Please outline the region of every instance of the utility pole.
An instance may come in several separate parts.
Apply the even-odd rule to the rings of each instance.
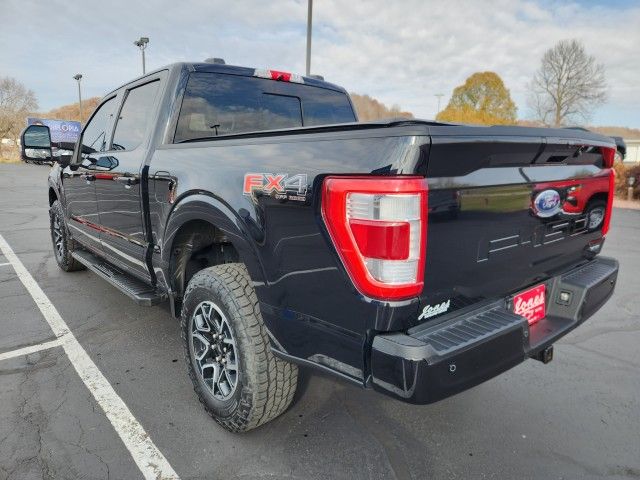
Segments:
[[[306,76],[310,76],[311,54],[312,27],[312,18],[313,0],[308,0],[308,7],[307,30],[306,57]]]
[[[140,48],[142,55],[142,62],[143,76],[146,72],[145,57],[145,50],[149,42],[149,38],[147,37],[141,37],[140,39],[134,42],[134,45]]]
[[[83,116],[82,108],[82,104],[81,89],[80,82],[83,76],[79,73],[72,77],[77,81],[78,87],[79,108],[79,114],[81,123],[82,122]]]
[[[437,111],[436,115],[441,112],[440,111],[441,99],[444,95],[445,94],[438,93],[440,94],[436,94],[433,96],[437,97]]]

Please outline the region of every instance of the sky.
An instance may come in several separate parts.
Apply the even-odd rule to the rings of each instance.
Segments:
[[[436,1],[418,0],[314,0],[311,71],[352,92],[371,95],[389,106],[395,104],[421,118],[434,118],[437,112],[437,94],[443,94],[441,108],[445,107],[453,90],[475,71],[496,71],[503,79],[517,105],[519,118],[530,119],[533,115],[527,106],[528,86],[544,52],[561,39],[575,38],[583,42],[587,51],[605,66],[608,85],[608,102],[594,112],[589,124],[640,127],[640,0],[581,0],[560,2],[551,0]],[[141,54],[132,43],[142,35],[151,38],[146,53],[148,70],[178,61],[200,61],[210,57],[223,57],[228,64],[305,73],[307,0],[233,1],[203,0],[127,0],[0,0],[0,76],[13,76],[35,92],[42,112],[77,100],[77,85],[72,76],[81,72],[83,97],[100,96],[141,74]]]

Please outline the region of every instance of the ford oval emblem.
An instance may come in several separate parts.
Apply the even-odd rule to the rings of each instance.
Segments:
[[[537,216],[541,218],[547,218],[557,215],[561,210],[561,201],[560,194],[555,190],[549,189],[541,192],[536,196],[533,202]]]

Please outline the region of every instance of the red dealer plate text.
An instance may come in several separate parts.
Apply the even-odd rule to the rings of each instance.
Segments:
[[[545,301],[546,294],[545,285],[543,284],[532,288],[513,297],[513,310],[515,314],[520,315],[528,319],[529,326],[530,325],[534,324],[546,316]]]

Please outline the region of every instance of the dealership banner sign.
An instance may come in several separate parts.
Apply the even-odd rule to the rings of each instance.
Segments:
[[[64,142],[75,143],[78,139],[80,135],[82,127],[80,122],[37,118],[33,117],[29,117],[27,120],[27,125],[39,124],[48,126],[50,130],[52,142]]]

